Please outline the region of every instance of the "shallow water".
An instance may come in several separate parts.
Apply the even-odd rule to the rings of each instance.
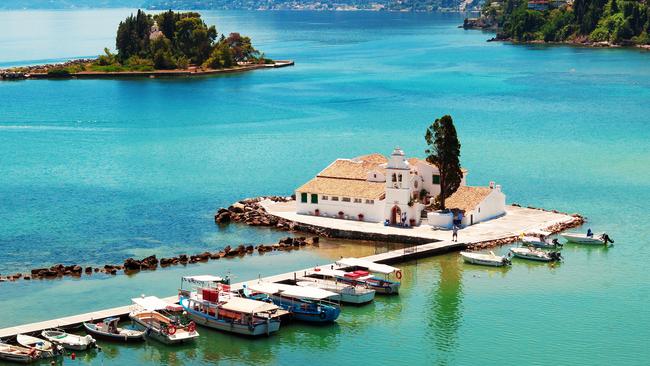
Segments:
[[[508,45],[484,42],[491,35],[457,29],[461,15],[300,12],[204,12],[206,20],[226,32],[237,30],[248,35],[272,58],[296,60],[296,67],[198,79],[28,81],[0,83],[0,249],[0,274],[63,262],[90,264],[117,263],[127,257],[201,252],[244,242],[273,242],[286,233],[240,226],[214,227],[213,210],[245,196],[287,194],[337,157],[349,157],[376,151],[387,154],[398,144],[410,155],[423,155],[425,126],[443,113],[453,115],[462,142],[462,164],[470,170],[469,183],[479,185],[494,180],[503,185],[508,201],[585,214],[594,231],[607,231],[617,242],[612,248],[565,247],[566,263],[556,266],[515,261],[509,270],[489,270],[461,264],[456,253],[405,265],[404,289],[400,297],[382,298],[368,307],[346,308],[338,324],[330,327],[286,326],[274,337],[253,341],[203,330],[197,347],[107,347],[105,354],[85,361],[94,364],[184,364],[295,363],[326,359],[342,364],[375,363],[448,364],[646,364],[650,329],[647,229],[645,205],[650,199],[650,105],[650,53],[633,50]],[[332,247],[261,256],[114,278],[0,283],[0,327],[122,304],[140,294],[173,295],[181,274],[231,271],[242,280],[328,262],[357,246],[334,240]],[[114,28],[130,10],[0,12],[0,67],[92,55],[113,43]],[[374,253],[372,246],[364,246],[354,254]]]

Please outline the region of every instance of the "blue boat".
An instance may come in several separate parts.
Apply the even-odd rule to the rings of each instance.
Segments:
[[[340,295],[335,293],[317,288],[296,286],[283,284],[259,282],[244,287],[243,295],[251,299],[272,302],[276,305],[289,312],[292,316],[292,318],[300,321],[321,323],[334,322],[339,316],[341,311],[340,306],[330,301],[339,299]]]

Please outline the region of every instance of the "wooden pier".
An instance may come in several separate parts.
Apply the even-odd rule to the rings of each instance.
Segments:
[[[575,217],[565,214],[535,209],[510,206],[507,207],[507,215],[484,223],[480,223],[461,230],[458,237],[465,242],[452,242],[450,231],[432,230],[423,226],[409,229],[386,227],[380,224],[301,215],[296,215],[292,207],[285,204],[277,204],[267,208],[271,214],[308,225],[334,228],[340,233],[370,233],[387,237],[400,237],[400,242],[413,242],[417,239],[424,244],[410,246],[400,249],[369,256],[363,258],[377,263],[394,264],[420,258],[429,257],[449,252],[456,251],[488,241],[509,240],[515,239],[525,232],[534,232],[540,230],[559,230],[550,228],[558,228],[574,226],[581,221]],[[131,309],[130,305],[50,320],[0,329],[0,339],[13,337],[19,334],[31,334],[52,328],[73,328],[79,326],[84,322],[103,319],[107,317],[126,317]],[[292,279],[315,267],[261,278],[268,282],[278,282]],[[259,281],[255,278],[248,281],[231,284],[234,290],[241,289],[244,284]],[[172,303],[177,302],[177,297],[173,296],[163,299]],[[339,267],[333,263],[318,266],[320,268]]]
[[[128,305],[103,310],[38,322],[0,329],[0,337],[1,339],[14,337],[19,334],[35,334],[39,333],[43,330],[54,328],[75,328],[80,326],[84,322],[103,319],[109,317],[117,317],[126,318],[132,306]],[[419,258],[432,256],[464,248],[467,244],[448,241],[438,242],[414,246],[362,258],[379,263],[397,263]],[[308,268],[262,278],[262,280],[269,282],[277,282],[290,279],[294,279],[294,276],[300,276],[303,272],[317,267]],[[258,278],[252,280],[236,283],[231,285],[232,290],[237,290],[242,288],[244,284],[258,281]],[[163,299],[172,303],[177,303],[177,295]],[[333,266],[338,269],[338,266],[333,263],[323,265],[318,268],[329,268]]]

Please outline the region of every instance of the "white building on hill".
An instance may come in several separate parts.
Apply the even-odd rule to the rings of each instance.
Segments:
[[[296,209],[298,214],[312,215],[372,222],[382,222],[393,225],[411,226],[420,224],[424,207],[422,201],[438,195],[440,191],[440,178],[438,168],[422,159],[414,158],[407,159],[400,148],[396,148],[388,159],[380,154],[370,154],[351,159],[337,159],[308,182],[296,189]],[[469,225],[504,214],[505,210],[505,196],[495,187],[466,187],[467,170],[463,170],[461,186],[457,192],[447,199],[447,207],[464,213],[463,225]]]

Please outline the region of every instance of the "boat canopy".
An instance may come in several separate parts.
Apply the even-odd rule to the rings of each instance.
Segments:
[[[189,282],[203,283],[210,282],[220,282],[224,280],[224,279],[218,276],[208,275],[197,275],[195,276],[185,276],[184,275],[183,280]]]
[[[371,272],[386,274],[388,274],[399,271],[399,268],[366,260],[357,258],[343,258],[335,262],[339,265],[346,266],[354,266],[367,268]]]
[[[321,300],[338,296],[336,293],[318,288],[308,287],[304,287],[289,285],[264,282],[259,282],[251,284],[246,287],[253,291],[272,295],[275,294],[287,297],[314,300]]]
[[[145,297],[133,298],[132,301],[135,304],[148,311],[153,311],[169,309],[174,307],[174,305],[167,302],[157,297],[153,296],[149,296]]]
[[[320,268],[322,269],[315,270],[311,270],[306,273],[311,274],[315,274],[332,277],[344,277],[347,272],[341,270],[337,270],[325,268]]]
[[[237,312],[246,313],[272,312],[280,309],[276,305],[260,301],[237,297],[232,297],[220,307],[226,310]]]

